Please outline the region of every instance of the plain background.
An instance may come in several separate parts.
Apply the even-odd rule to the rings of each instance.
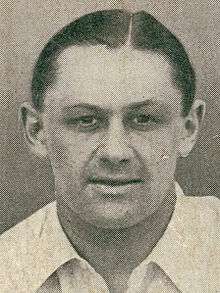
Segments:
[[[220,0],[210,0],[172,1],[167,0],[105,1],[37,0],[39,1],[21,0],[12,1],[2,0],[0,6],[0,91],[1,95],[0,116],[0,164],[1,168],[0,189],[0,233],[4,231],[53,199],[53,182],[51,170],[48,162],[41,161],[33,156],[29,151],[26,146],[21,133],[21,126],[18,121],[17,114],[19,103],[30,99],[30,82],[33,65],[38,55],[47,41],[56,31],[76,17],[91,11],[112,8],[143,9],[152,14],[178,36],[185,46],[195,67],[197,74],[197,96],[206,100],[207,104],[207,113],[199,139],[195,149],[188,158],[180,161],[177,170],[177,178],[187,195],[212,196],[220,197],[220,164],[219,160],[220,150],[220,138],[219,134],[220,122],[220,103],[219,99],[220,87]]]

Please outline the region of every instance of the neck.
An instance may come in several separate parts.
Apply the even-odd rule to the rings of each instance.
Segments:
[[[156,212],[136,225],[131,227],[120,229],[104,229],[85,222],[80,217],[69,210],[63,210],[63,206],[58,203],[57,205],[59,218],[64,231],[75,249],[79,254],[88,261],[97,272],[102,272],[103,274],[109,270],[123,274],[130,274],[133,270],[139,264],[148,256],[163,234],[166,229],[174,210],[176,200],[176,196],[173,188],[166,197]]]

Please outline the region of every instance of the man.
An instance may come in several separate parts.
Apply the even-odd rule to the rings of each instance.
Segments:
[[[26,141],[33,152],[50,160],[55,180],[56,202],[47,206],[1,236],[1,292],[193,292],[219,292],[219,201],[211,197],[204,198],[185,197],[174,177],[177,159],[188,155],[195,143],[204,114],[204,102],[195,98],[195,74],[184,48],[175,36],[152,16],[143,11],[134,13],[121,10],[96,11],[77,19],[52,37],[41,53],[34,69],[32,84],[32,105],[24,103],[20,110]]]

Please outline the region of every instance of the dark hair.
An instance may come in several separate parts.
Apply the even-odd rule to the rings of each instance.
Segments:
[[[181,43],[168,29],[151,15],[143,11],[133,13],[123,10],[118,10],[107,10],[99,11],[82,16],[69,24],[52,37],[41,52],[34,68],[31,91],[32,91],[32,100],[36,109],[41,110],[43,109],[44,96],[46,88],[54,82],[57,68],[56,61],[60,53],[66,48],[72,46],[79,46],[104,45],[108,48],[118,48],[124,45],[130,36],[130,45],[137,50],[146,50],[159,53],[166,57],[171,63],[173,70],[173,78],[176,84],[182,93],[182,114],[187,115],[191,108],[194,99],[196,87],[195,73],[185,50]]]

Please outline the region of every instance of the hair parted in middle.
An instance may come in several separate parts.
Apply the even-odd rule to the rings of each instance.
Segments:
[[[151,51],[163,55],[170,63],[172,67],[172,76],[173,80],[182,93],[182,113],[185,117],[189,112],[193,103],[196,89],[196,82],[195,73],[188,56],[184,47],[175,35],[170,32],[166,27],[151,15],[144,11],[132,13],[125,10],[113,9],[115,10],[107,10],[97,11],[80,17],[63,28],[50,39],[41,52],[34,68],[31,88],[32,96],[32,102],[37,110],[42,111],[43,109],[45,91],[50,85],[54,83],[57,76],[58,65],[56,61],[60,53],[67,48],[71,46],[88,46],[103,45],[109,50],[122,47],[129,39],[129,45],[134,49],[144,51]]]

